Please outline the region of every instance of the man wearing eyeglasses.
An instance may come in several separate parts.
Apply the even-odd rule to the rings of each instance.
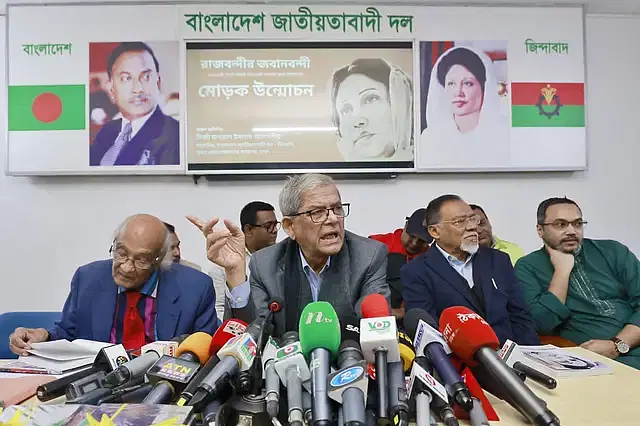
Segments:
[[[444,309],[453,306],[465,306],[482,316],[491,326],[502,344],[508,339],[522,345],[533,345],[540,344],[530,312],[524,300],[523,291],[515,276],[509,256],[497,250],[479,245],[478,228],[480,217],[458,195],[443,195],[431,201],[427,207],[425,215],[425,225],[435,242],[428,251],[402,267],[400,276],[404,286],[403,296],[406,310],[417,308],[424,310],[437,319]]]
[[[78,268],[72,280],[70,293],[64,306],[61,319],[50,330],[17,328],[10,338],[10,350],[19,355],[26,355],[31,344],[51,340],[65,339],[70,341],[76,339],[84,339],[123,345],[128,350],[137,350],[146,344],[158,340],[169,340],[176,336],[201,331],[212,334],[220,324],[215,314],[213,284],[208,276],[192,268],[172,262],[170,248],[172,239],[168,230],[162,221],[150,215],[135,215],[124,221],[117,231],[110,252],[112,259],[97,261]]]
[[[289,237],[273,246],[261,250],[253,254],[249,263],[250,275],[249,280],[245,271],[246,258],[244,254],[245,238],[240,229],[228,220],[224,220],[225,228],[216,228],[218,217],[206,223],[194,217],[188,217],[203,233],[207,239],[207,255],[210,260],[224,268],[227,276],[227,297],[230,309],[227,315],[249,322],[267,316],[269,303],[274,296],[284,299],[284,309],[274,315],[275,337],[281,336],[284,332],[297,330],[301,312],[308,303],[315,301],[327,301],[333,305],[339,317],[360,314],[360,305],[363,298],[370,294],[379,293],[389,299],[390,292],[386,280],[386,262],[387,248],[381,243],[344,230],[344,218],[348,216],[350,205],[342,202],[339,191],[330,177],[319,174],[305,174],[290,177],[286,182],[279,196],[280,209],[283,215],[282,224]]]
[[[594,352],[640,369],[640,260],[624,245],[614,240],[596,240],[584,238],[584,228],[587,222],[583,220],[581,209],[576,202],[566,198],[550,198],[540,203],[537,212],[537,231],[544,244],[542,248],[520,259],[516,265],[516,274],[524,286],[526,299],[530,305],[539,333],[547,335],[558,335]]]
[[[275,209],[271,204],[260,201],[252,201],[243,207],[240,214],[240,220],[241,228],[245,236],[245,252],[247,266],[246,271],[248,277],[250,274],[248,263],[253,253],[266,247],[272,246],[276,241],[281,224],[277,219],[275,213]],[[224,319],[225,305],[226,279],[225,270],[216,264],[212,264],[209,274],[213,280],[216,293],[216,310],[220,319]]]

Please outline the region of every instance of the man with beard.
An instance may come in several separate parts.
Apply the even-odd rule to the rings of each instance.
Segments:
[[[428,248],[433,239],[429,234],[424,224],[425,208],[420,208],[412,213],[411,217],[406,217],[404,227],[397,229],[392,233],[370,235],[369,238],[379,241],[386,245],[389,251],[387,258],[387,279],[391,292],[391,303],[392,313],[399,321],[403,318],[405,312],[402,297],[403,288],[400,276],[400,271],[401,267],[414,258],[425,252]]]
[[[539,332],[546,335],[557,335],[570,340],[591,351],[640,369],[640,264],[640,260],[624,245],[614,240],[595,240],[582,238],[585,224],[580,207],[573,201],[567,198],[550,198],[540,203],[537,212],[537,231],[544,244],[542,248],[520,259],[516,266],[517,277],[524,285],[525,297],[529,304]]]
[[[443,195],[431,201],[426,209],[425,225],[435,242],[428,251],[401,268],[401,279],[404,285],[404,303],[407,310],[415,308],[423,309],[437,320],[444,309],[453,306],[465,306],[482,316],[493,328],[502,344],[508,339],[522,345],[540,345],[530,311],[525,302],[521,286],[517,281],[508,255],[497,250],[479,246],[477,228],[481,218],[458,195]]]

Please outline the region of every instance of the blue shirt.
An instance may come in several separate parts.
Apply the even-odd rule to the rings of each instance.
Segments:
[[[314,301],[317,301],[322,279],[321,275],[327,270],[330,265],[331,258],[329,257],[318,275],[308,263],[301,250],[299,249],[302,267],[306,277],[309,281],[312,295]],[[248,279],[240,285],[230,290],[226,286],[225,291],[227,298],[230,300],[232,309],[241,309],[247,306],[250,295],[250,283]]]
[[[473,288],[474,284],[473,275],[473,265],[472,261],[474,254],[469,255],[466,261],[462,261],[453,256],[445,251],[437,244],[435,244],[438,249],[443,255],[447,260],[450,265],[466,280],[470,288]]]

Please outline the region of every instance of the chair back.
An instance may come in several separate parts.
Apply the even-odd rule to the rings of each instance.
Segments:
[[[9,350],[9,337],[17,327],[34,328],[43,328],[48,329],[52,327],[55,322],[59,320],[61,316],[61,312],[8,312],[0,315],[0,359],[14,359],[19,358]]]

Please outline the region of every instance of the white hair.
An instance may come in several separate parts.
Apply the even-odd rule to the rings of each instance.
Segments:
[[[318,187],[326,186],[330,185],[335,186],[334,180],[329,176],[322,174],[311,173],[307,174],[294,175],[289,177],[279,195],[279,204],[281,212],[283,216],[290,216],[298,213],[301,206],[304,193]],[[336,187],[339,196],[339,192]]]
[[[169,270],[173,262],[171,249],[172,243],[172,236],[170,231],[165,226],[164,229],[165,234],[164,239],[163,245],[159,254],[160,262],[160,268],[163,270]],[[114,233],[113,241],[115,242],[119,240],[122,235],[133,218],[137,216],[130,216],[123,221],[116,229]]]

